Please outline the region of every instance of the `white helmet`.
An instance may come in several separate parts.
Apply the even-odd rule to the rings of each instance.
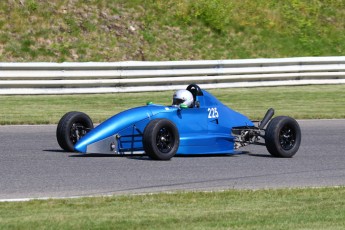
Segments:
[[[191,92],[187,90],[179,90],[175,92],[173,96],[173,105],[181,105],[181,104],[185,105],[189,107],[191,107],[194,101],[193,96]]]

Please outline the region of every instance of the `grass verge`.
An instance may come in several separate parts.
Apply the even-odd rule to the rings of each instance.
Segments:
[[[0,115],[0,124],[56,124],[63,115],[69,111],[83,111],[90,115],[94,122],[101,122],[113,115],[119,112],[136,106],[145,105],[148,100],[158,104],[170,105],[173,92],[168,91],[166,92],[126,93],[114,94],[74,95],[14,96],[0,96],[0,102],[1,106]],[[246,115],[252,119],[261,119],[268,108],[273,107],[276,111],[276,115],[286,115],[291,116],[297,119],[322,119],[345,118],[345,85],[328,85],[324,86],[308,86],[286,87],[270,87],[252,88],[224,89],[208,90],[228,106]]]
[[[55,62],[72,61],[82,62],[93,61],[156,60],[189,60],[212,59],[210,60],[273,57],[316,56],[336,56],[343,55],[345,50],[345,24],[343,19],[345,15],[345,2],[341,0],[290,0],[284,1],[264,0],[207,0],[191,1],[183,0],[177,1],[155,0],[132,0],[52,0],[48,1],[36,0],[0,1],[0,61],[7,62],[51,61]]]
[[[0,229],[129,229],[345,229],[345,187],[336,188],[260,190],[255,191],[245,190],[240,191],[234,190],[219,192],[181,192],[170,194],[163,193],[150,195],[123,196],[55,200],[20,202],[11,202],[0,203]]]

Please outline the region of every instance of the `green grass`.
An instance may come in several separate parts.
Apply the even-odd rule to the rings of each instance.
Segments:
[[[0,124],[56,124],[65,113],[71,111],[81,111],[89,114],[93,121],[98,123],[119,112],[134,107],[144,105],[149,101],[159,104],[170,105],[172,100],[172,91],[165,92],[126,93],[108,94],[82,95],[62,95],[28,96],[0,96],[0,102],[1,106],[0,115]],[[267,109],[271,107],[275,108],[277,115],[286,115],[291,116],[297,119],[322,119],[345,118],[345,85],[331,85],[327,86],[314,86],[280,87],[243,88],[208,90],[225,104],[255,120],[262,119]]]
[[[266,0],[203,0],[195,1],[181,0],[177,1],[155,0],[72,0],[61,1],[57,0],[46,1],[36,0],[14,1],[0,1],[0,62],[17,61],[52,61],[56,62],[69,61],[104,61],[151,60],[231,59],[265,57],[318,56],[335,56],[344,55],[345,47],[345,9],[345,2],[341,0],[288,0],[284,1]]]
[[[345,187],[339,188],[295,189],[263,190],[252,191],[248,190],[232,190],[220,192],[181,192],[169,194],[138,195],[55,200],[20,202],[10,202],[0,203],[0,229],[275,229],[345,229]]]

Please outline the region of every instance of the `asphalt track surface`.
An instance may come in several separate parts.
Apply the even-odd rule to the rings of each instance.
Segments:
[[[146,193],[167,191],[188,190],[254,189],[271,188],[300,187],[339,186],[345,185],[345,120],[305,120],[299,121],[302,131],[302,143],[299,151],[293,158],[285,159],[271,157],[264,146],[251,146],[241,149],[250,152],[242,155],[224,156],[175,157],[169,161],[154,161],[145,156],[122,157],[111,155],[81,155],[63,152],[57,144],[55,134],[56,126],[0,126],[0,200],[27,198],[90,196],[118,194]]]

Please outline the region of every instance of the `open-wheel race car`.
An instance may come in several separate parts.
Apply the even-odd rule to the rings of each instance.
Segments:
[[[89,116],[81,112],[69,112],[62,117],[58,124],[56,134],[58,143],[62,149],[69,152],[113,154],[147,154],[150,158],[158,160],[170,160],[174,155],[213,154],[233,154],[240,153],[239,148],[249,144],[264,145],[272,156],[288,158],[293,156],[298,151],[301,141],[301,130],[296,120],[287,116],[279,116],[272,119],[274,113],[274,109],[269,109],[261,122],[256,124],[245,116],[224,105],[215,97],[195,84],[191,84],[184,90],[178,90],[173,97],[173,104],[168,106],[147,103],[147,105],[130,109],[117,114],[95,127]]]

